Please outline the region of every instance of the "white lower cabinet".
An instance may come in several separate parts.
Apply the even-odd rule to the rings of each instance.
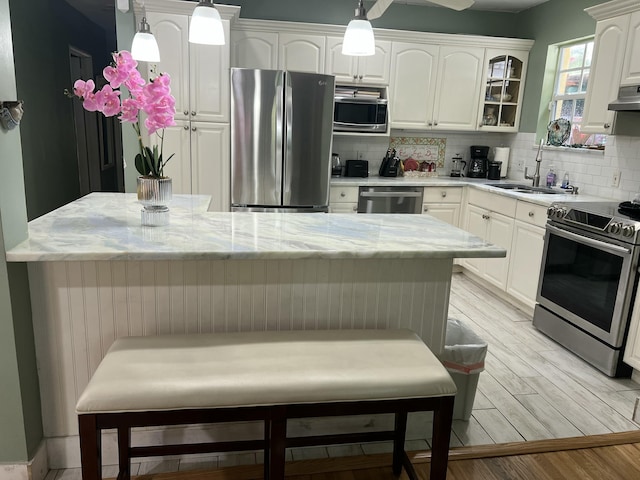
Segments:
[[[164,173],[173,179],[173,194],[203,194],[212,196],[209,211],[229,211],[230,205],[230,132],[228,124],[219,124],[204,122],[177,121],[178,125],[165,129],[163,149],[165,156],[175,152],[174,156],[165,167]],[[157,143],[161,140],[155,136],[151,139]]]
[[[633,310],[630,322],[628,337],[623,359],[625,363],[634,368],[634,370],[640,370],[640,302],[636,301]],[[638,298],[637,293],[635,298]]]
[[[340,187],[332,186],[330,190],[330,202],[329,209],[330,213],[357,213],[359,187],[356,186],[352,187]]]
[[[463,259],[460,263],[468,270],[504,291],[506,290],[509,267],[510,255],[515,217],[517,200],[491,193],[471,189],[469,193],[465,222],[463,228],[467,231],[507,250],[506,258]]]
[[[462,195],[463,187],[425,187],[423,199],[423,214],[428,214],[445,222],[456,227],[459,227]]]
[[[535,307],[539,276],[543,253],[546,217],[546,207],[529,203],[529,202],[518,201],[510,255],[509,273],[507,285],[507,293],[531,308]]]

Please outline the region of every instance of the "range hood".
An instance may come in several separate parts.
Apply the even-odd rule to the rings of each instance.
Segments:
[[[608,110],[617,111],[640,111],[640,85],[635,85],[633,86],[628,86],[620,87],[617,99],[608,105]]]

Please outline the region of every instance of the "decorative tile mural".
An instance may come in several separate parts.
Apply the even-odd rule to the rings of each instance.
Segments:
[[[446,138],[416,137],[391,137],[389,147],[396,149],[397,154],[400,159],[404,160],[410,157],[419,161],[435,162],[438,168],[443,168],[445,160]]]

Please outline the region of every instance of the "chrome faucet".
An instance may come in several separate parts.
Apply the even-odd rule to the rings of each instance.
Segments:
[[[527,167],[525,166],[524,174],[524,178],[527,179],[532,180],[532,186],[538,187],[540,183],[540,169],[542,158],[542,151],[544,143],[544,139],[541,139],[538,149],[535,161],[536,162],[536,166],[534,174],[530,177],[527,173]]]

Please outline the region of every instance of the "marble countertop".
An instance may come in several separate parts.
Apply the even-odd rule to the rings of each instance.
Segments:
[[[184,260],[215,259],[386,258],[428,258],[505,257],[505,249],[488,243],[477,237],[427,215],[367,215],[304,213],[291,214],[234,212],[207,212],[208,196],[175,195],[170,207],[170,225],[162,227],[141,227],[140,207],[135,194],[92,193],[28,223],[29,238],[7,252],[6,257],[9,262],[69,261],[94,260]]]
[[[499,180],[489,180],[484,178],[450,177],[443,176],[439,177],[384,177],[372,176],[367,178],[356,177],[335,177],[331,179],[331,187],[382,186],[420,186],[427,187],[432,186],[436,187],[453,186],[470,186],[508,197],[515,198],[537,204],[547,206],[554,202],[579,202],[616,201],[611,199],[584,194],[567,194],[557,186],[553,188],[560,193],[552,194],[543,194],[521,193],[495,187],[496,184],[512,184],[531,185],[531,181],[511,180],[507,179]]]

